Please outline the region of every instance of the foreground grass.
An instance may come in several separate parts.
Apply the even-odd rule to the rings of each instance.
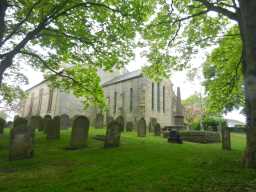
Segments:
[[[138,138],[135,133],[126,133],[122,135],[122,144],[120,148],[110,149],[103,149],[103,142],[92,139],[92,135],[105,133],[105,130],[91,130],[90,133],[89,148],[73,151],[68,151],[64,149],[68,144],[70,131],[62,131],[60,141],[47,141],[45,137],[42,133],[37,133],[36,137],[35,154],[33,159],[15,161],[11,162],[8,161],[8,132],[0,140],[0,191],[27,192],[31,191],[40,192],[79,192],[143,192],[209,192],[243,192],[245,191],[256,192],[256,170],[243,169],[240,164],[240,160],[245,143],[243,135],[236,134],[232,136],[232,144],[233,150],[229,152],[222,151],[220,144],[202,144],[186,143],[182,145],[166,143],[166,140],[160,137],[149,136],[145,138]]]

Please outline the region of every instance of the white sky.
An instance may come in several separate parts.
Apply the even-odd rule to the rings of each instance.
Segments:
[[[200,69],[200,67],[202,64],[204,60],[204,56],[200,55],[192,61],[192,66],[198,68],[199,68],[197,76],[194,81],[188,80],[187,75],[187,71],[175,72],[173,72],[170,78],[172,82],[174,85],[175,91],[178,85],[181,89],[181,95],[182,99],[185,99],[197,92],[198,93],[202,93],[200,94],[204,95],[204,89],[201,85],[202,79],[202,73]],[[27,75],[27,76],[29,80],[29,84],[25,86],[24,85],[24,89],[27,89],[35,85],[43,80],[43,76],[41,72],[37,71],[34,71],[31,67],[27,66],[25,66],[23,70],[25,75]],[[147,62],[145,58],[141,57],[142,48],[136,48],[135,51],[135,59],[129,63],[126,67],[129,71],[133,71],[139,69],[143,66],[147,65]],[[232,111],[232,112],[225,115],[224,117],[230,119],[235,119],[240,121],[245,122],[245,118],[243,114],[242,116],[237,109],[236,111]]]

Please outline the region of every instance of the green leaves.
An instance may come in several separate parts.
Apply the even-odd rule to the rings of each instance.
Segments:
[[[243,83],[242,69],[241,52],[241,40],[239,35],[239,31],[237,25],[229,30],[225,37],[221,40],[218,47],[213,50],[212,54],[208,56],[207,60],[204,65],[203,72],[205,79],[204,85],[208,94],[208,106],[210,111],[216,112],[229,111],[234,108],[243,107],[244,105],[244,99],[242,87]]]

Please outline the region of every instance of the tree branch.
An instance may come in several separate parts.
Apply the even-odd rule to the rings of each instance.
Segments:
[[[212,3],[211,3],[207,0],[193,0],[199,2],[207,8],[208,10],[216,12],[221,14],[231,19],[232,20],[238,21],[240,20],[239,15],[237,12],[233,12],[227,9],[223,8],[219,6],[217,6]]]
[[[39,4],[40,4],[41,0],[38,0],[38,1],[34,3],[28,11],[24,19],[22,19],[19,23],[15,25],[11,33],[5,37],[6,38],[1,41],[0,42],[0,47],[17,32],[24,23],[28,20],[31,15],[34,8]]]
[[[6,10],[8,6],[8,4],[7,0],[1,0],[0,3],[0,42],[1,42],[4,36],[5,30],[6,29],[5,22],[5,18]]]

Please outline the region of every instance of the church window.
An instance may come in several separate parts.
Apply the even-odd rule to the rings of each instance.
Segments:
[[[157,83],[157,111],[160,112],[160,83]]]
[[[151,101],[152,111],[154,111],[154,84],[152,81],[152,90],[151,88],[152,91],[151,96],[152,94],[151,98],[152,100]]]
[[[53,93],[53,89],[51,88],[49,92],[49,97],[48,104],[47,113],[50,113],[52,109],[52,105]]]
[[[165,112],[165,86],[163,86],[163,112]]]
[[[31,96],[30,104],[29,115],[32,115],[33,110],[34,98],[34,93],[32,93]]]
[[[114,111],[113,109],[114,113],[116,113],[117,109],[117,92],[114,92]]]
[[[130,112],[134,111],[133,110],[133,88],[130,88]]]
[[[42,102],[43,93],[43,89],[42,87],[39,91],[39,96],[38,107],[37,114],[40,115]]]

